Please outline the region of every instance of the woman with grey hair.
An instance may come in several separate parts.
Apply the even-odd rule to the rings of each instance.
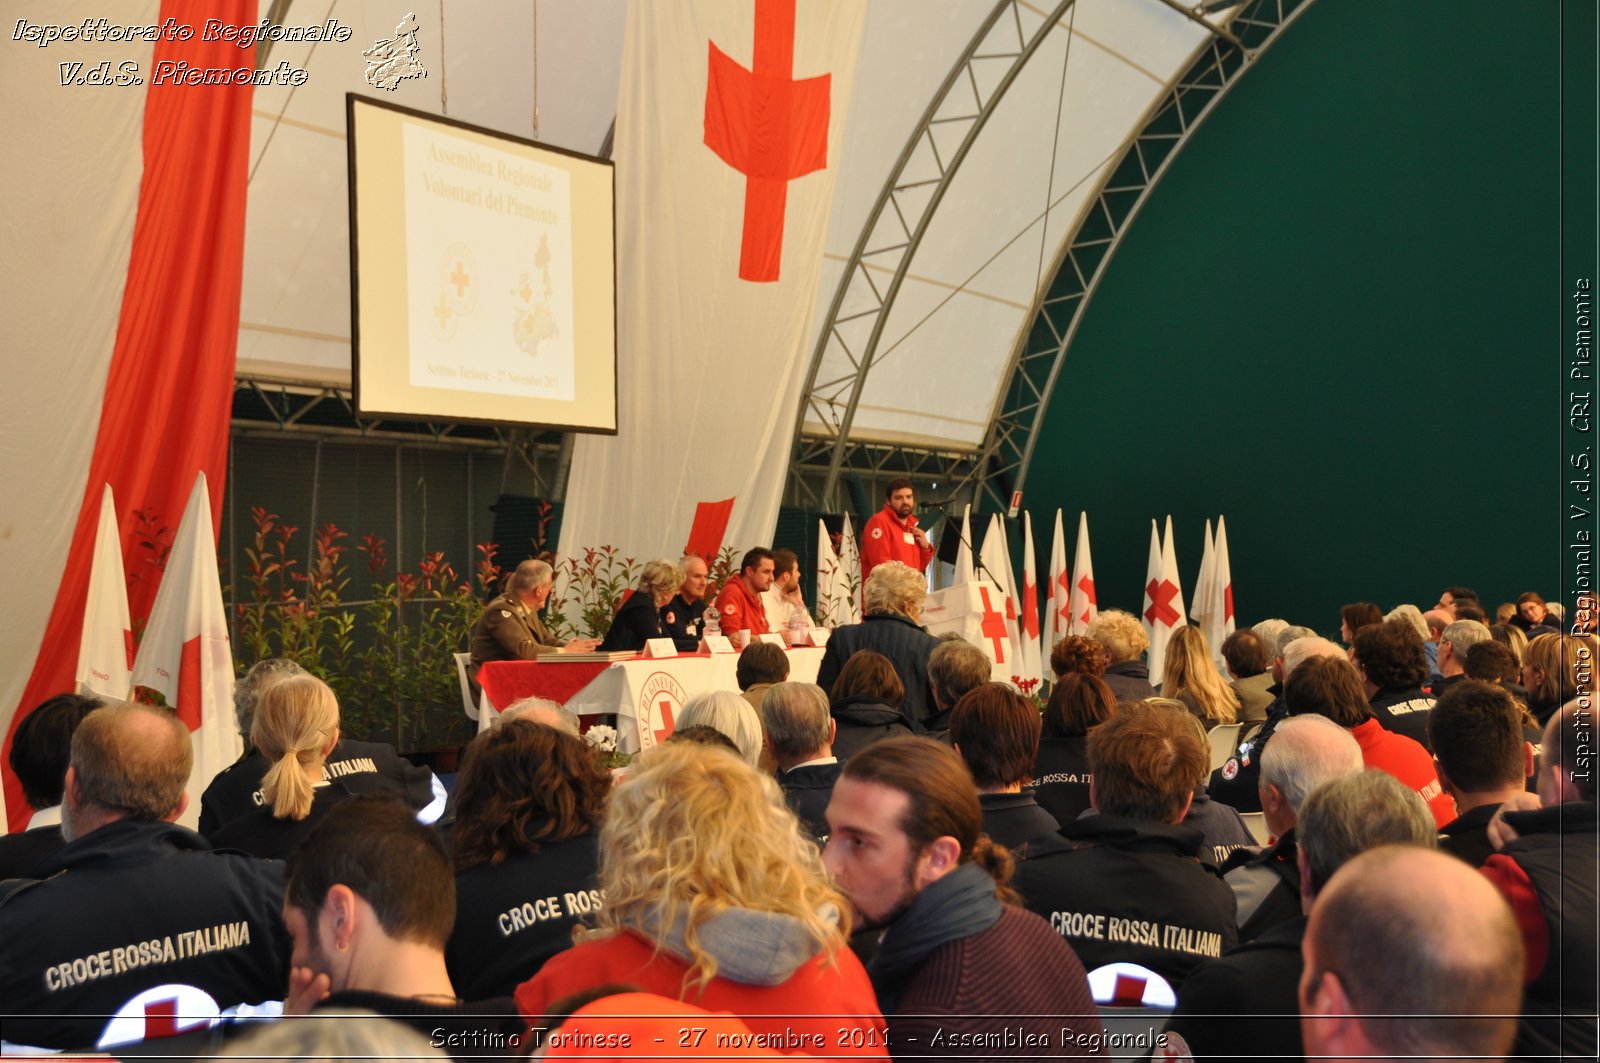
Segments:
[[[838,627],[828,641],[818,673],[817,684],[833,697],[833,689],[851,655],[866,649],[882,654],[892,663],[905,692],[900,708],[913,730],[926,729],[927,721],[938,713],[929,681],[929,658],[940,641],[919,624],[927,591],[924,575],[900,562],[884,562],[874,567],[864,586],[866,613],[863,623]]]
[[[760,719],[755,710],[740,694],[727,691],[710,691],[691,697],[677,716],[674,729],[685,729],[696,726],[707,726],[732,740],[744,760],[753,767],[758,766],[764,748],[763,731]]]
[[[660,618],[660,610],[672,600],[683,583],[684,571],[677,563],[666,559],[657,559],[644,564],[633,592],[620,606],[609,631],[599,647],[600,652],[642,651],[648,639],[665,637]]]

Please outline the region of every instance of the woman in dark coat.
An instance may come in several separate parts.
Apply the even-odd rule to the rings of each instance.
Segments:
[[[643,651],[647,640],[667,636],[661,625],[660,611],[677,593],[683,582],[684,575],[681,566],[669,560],[660,559],[647,563],[642,569],[635,590],[621,605],[605,638],[598,648],[600,652]]]
[[[870,650],[862,650],[851,655],[834,681],[829,710],[837,726],[832,752],[842,762],[866,746],[886,738],[914,733],[901,711],[904,687],[892,663],[883,655]]]

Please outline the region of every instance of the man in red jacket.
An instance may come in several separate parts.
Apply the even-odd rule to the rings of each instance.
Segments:
[[[740,574],[727,579],[719,592],[714,606],[719,614],[719,622],[722,633],[734,639],[741,630],[750,630],[752,638],[767,633],[769,629],[761,597],[773,582],[775,567],[772,551],[762,547],[755,547],[746,552],[740,563]]]
[[[897,477],[887,483],[885,506],[868,521],[863,530],[860,550],[863,582],[875,566],[889,560],[901,561],[919,572],[925,571],[934,554],[934,548],[924,531],[919,527],[913,512],[915,504],[914,490],[909,480]]]

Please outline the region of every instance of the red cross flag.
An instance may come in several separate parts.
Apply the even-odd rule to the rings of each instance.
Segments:
[[[1150,679],[1153,684],[1160,684],[1164,670],[1165,649],[1173,630],[1185,623],[1185,610],[1175,556],[1171,519],[1169,514],[1166,521],[1164,538],[1158,537],[1154,520],[1151,529],[1151,544],[1144,598],[1143,622],[1151,643],[1148,653]]]
[[[723,541],[743,548],[772,541],[800,405],[756,397],[797,394],[805,382],[839,164],[865,21],[866,0],[675,0],[628,4],[615,128],[618,433],[614,436],[582,435],[575,444],[559,551],[570,556],[598,543],[611,543],[628,556],[656,557],[676,547],[664,532],[687,525],[695,498],[737,498]],[[663,409],[673,410],[671,432],[660,428]]]
[[[187,790],[189,805],[179,822],[192,828],[198,823],[201,794],[215,775],[238,759],[242,748],[233,713],[233,670],[225,606],[222,598],[207,482],[203,472],[198,475],[171,549],[133,670],[132,683],[160,692],[191,732],[195,756]]]
[[[964,506],[956,560],[954,564],[954,572],[951,587],[959,586],[972,581],[974,579],[971,543],[971,530],[970,521],[971,505]]]
[[[1206,521],[1206,537],[1201,572],[1196,584],[1193,613],[1194,620],[1201,628],[1220,668],[1225,666],[1221,654],[1221,644],[1235,629],[1231,598],[1231,576],[1227,560],[1225,530],[1219,516],[1217,536],[1213,537],[1210,520]]]
[[[120,701],[127,698],[131,690],[133,641],[120,538],[112,489],[109,483],[104,486],[83,620],[76,673],[77,692]]]
[[[1023,575],[1020,599],[1019,636],[1020,644],[1020,677],[1040,681],[1043,677],[1040,640],[1039,598],[1034,541],[1031,526],[1031,515],[1024,511],[1024,529]]]
[[[1086,513],[1081,510],[1072,575],[1070,603],[1070,633],[1080,635],[1085,634],[1089,625],[1096,619],[1098,614],[1096,590],[1090,548],[1090,542]]]
[[[1236,625],[1231,570],[1224,517],[1219,515],[1215,539],[1215,561],[1214,578],[1222,606],[1222,620],[1221,635],[1223,639],[1236,630]]]
[[[1070,632],[1071,575],[1066,565],[1062,512],[1058,508],[1055,515],[1048,588],[1048,645],[1051,649]]]
[[[1015,666],[1019,663],[1016,597],[1008,550],[1000,517],[994,513],[979,552],[983,570],[978,578],[992,580],[1000,594],[1001,601],[995,603],[1005,620],[1008,649],[1005,658]]]

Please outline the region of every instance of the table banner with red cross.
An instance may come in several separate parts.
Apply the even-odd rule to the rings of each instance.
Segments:
[[[953,632],[983,649],[992,660],[992,677],[995,681],[1010,682],[1013,675],[1018,674],[1019,663],[1014,659],[1015,651],[1008,636],[1005,611],[1005,595],[989,580],[974,580],[930,593],[925,601],[922,616],[923,626],[935,636]]]

